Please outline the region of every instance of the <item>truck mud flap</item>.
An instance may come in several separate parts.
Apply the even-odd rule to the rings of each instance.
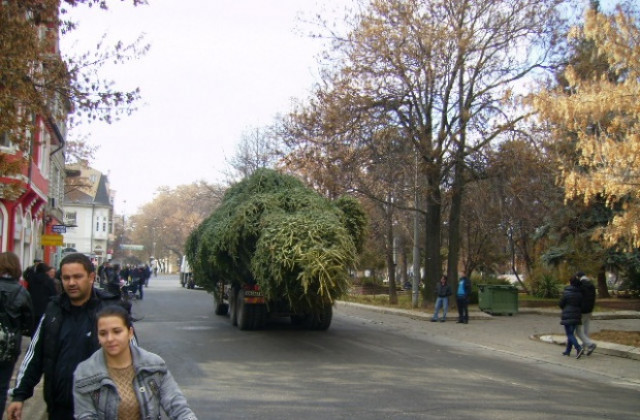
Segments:
[[[246,299],[255,298],[256,297],[245,297],[245,290],[239,290],[236,299],[237,304],[235,309],[236,311],[237,325],[240,330],[249,330],[260,329],[266,324],[267,318],[267,309],[265,304],[256,304],[248,303]]]

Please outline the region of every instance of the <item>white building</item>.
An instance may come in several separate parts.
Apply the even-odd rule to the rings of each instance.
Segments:
[[[91,256],[97,265],[110,259],[109,240],[113,232],[113,199],[106,176],[98,171],[82,164],[68,165],[67,169],[79,171],[79,176],[73,177],[68,177],[65,186],[64,213],[64,221],[66,225],[76,227],[67,227],[64,236],[64,245],[63,252],[80,252]]]

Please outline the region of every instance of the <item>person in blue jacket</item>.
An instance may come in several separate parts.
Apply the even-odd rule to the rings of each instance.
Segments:
[[[457,323],[463,323],[468,324],[469,317],[468,314],[468,309],[469,299],[471,292],[471,282],[466,276],[462,276],[459,280],[458,287],[456,295],[458,311],[459,315]]]

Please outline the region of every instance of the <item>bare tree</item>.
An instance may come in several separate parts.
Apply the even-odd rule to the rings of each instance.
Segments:
[[[288,122],[293,154],[308,161],[333,162],[360,147],[373,121],[393,127],[418,155],[418,163],[413,165],[410,152],[404,165],[417,167],[420,171],[416,188],[423,196],[415,202],[424,205],[425,223],[424,266],[428,294],[442,272],[441,247],[443,204],[446,198],[451,199],[448,215],[448,274],[455,282],[458,272],[461,203],[466,182],[474,176],[467,165],[469,158],[506,133],[516,129],[528,111],[510,106],[511,93],[519,81],[531,75],[549,61],[560,21],[557,10],[562,0],[482,1],[460,0],[418,1],[414,0],[372,0],[366,9],[353,17],[353,29],[345,36],[335,37],[333,62],[338,64],[338,70],[326,74],[314,97],[295,111]]]
[[[141,211],[130,218],[130,223],[133,227],[132,238],[137,243],[145,245],[145,249],[142,256],[146,259],[152,256],[157,257],[169,252],[179,258],[183,255],[186,238],[202,221],[216,209],[222,198],[224,190],[222,187],[201,182],[171,188],[165,187],[159,188],[153,201],[142,206]]]
[[[233,170],[232,173],[227,174],[230,180],[247,177],[254,173],[256,170],[264,168],[275,168],[279,161],[279,152],[278,147],[279,143],[273,129],[269,128],[253,128],[244,132],[236,148],[235,154],[228,162]]]

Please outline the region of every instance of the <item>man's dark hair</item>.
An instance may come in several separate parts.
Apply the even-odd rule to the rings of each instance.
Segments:
[[[81,253],[73,253],[67,255],[61,260],[60,267],[66,264],[75,263],[82,264],[85,269],[89,274],[95,272],[95,268],[90,258],[85,255]]]

